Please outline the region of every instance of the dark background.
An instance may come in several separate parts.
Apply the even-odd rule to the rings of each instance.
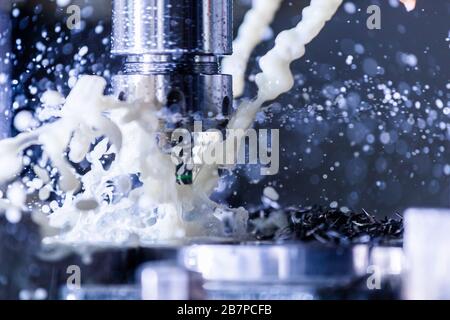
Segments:
[[[450,66],[449,62],[450,0],[418,0],[418,8],[410,14],[394,0],[359,0],[347,2],[324,30],[307,48],[306,56],[293,64],[297,81],[294,90],[278,99],[266,118],[261,117],[257,127],[281,129],[281,156],[280,173],[273,177],[259,177],[257,167],[240,168],[238,177],[234,176],[235,183],[228,193],[232,205],[260,204],[262,189],[271,184],[281,196],[280,201],[283,205],[337,204],[358,210],[362,208],[382,216],[394,214],[412,206],[449,207],[450,203],[450,112]],[[33,0],[15,4],[13,23],[14,62],[13,79],[14,106],[16,110],[33,109],[38,106],[39,97],[47,88],[57,89],[65,93],[69,92],[68,79],[84,73],[101,75],[107,78],[119,70],[119,61],[109,56],[109,46],[111,0],[76,1],[82,8],[84,30],[71,33],[65,26],[65,8],[57,7],[53,1]],[[301,10],[309,1],[286,1],[272,26],[274,33],[294,26],[300,19]],[[377,4],[382,8],[382,30],[367,30],[367,6]],[[273,37],[257,47],[249,69],[249,76],[258,72],[256,59],[273,46]],[[241,20],[251,1],[235,1],[235,30]],[[386,93],[381,89],[383,85],[400,94],[401,98],[384,100]],[[249,81],[246,96],[251,98],[255,93],[255,85]],[[408,65],[403,57],[413,54],[417,60],[417,64]],[[82,57],[76,55],[82,46],[88,46],[89,53]],[[352,65],[347,64],[350,54],[353,58]],[[38,63],[36,56],[43,55]],[[41,62],[47,59],[45,68]]]
[[[391,215],[412,206],[448,207],[450,203],[450,178],[449,174],[450,152],[449,114],[436,107],[438,97],[448,108],[450,93],[449,35],[450,25],[450,0],[418,1],[418,7],[410,14],[402,7],[395,7],[398,1],[343,1],[353,3],[358,11],[351,15],[343,7],[318,37],[307,48],[305,57],[292,65],[299,83],[294,90],[278,99],[274,114],[268,122],[262,123],[260,127],[281,128],[282,155],[279,175],[274,178],[265,178],[250,188],[261,190],[271,179],[284,204],[325,205],[333,202],[359,210],[363,208],[380,216]],[[300,19],[299,13],[308,1],[285,1],[273,25],[275,32],[294,26]],[[366,9],[371,3],[381,6],[382,30],[369,31],[366,26]],[[407,98],[395,107],[383,101],[384,93],[375,86],[392,82],[389,87]],[[418,68],[407,67],[399,58],[401,53],[415,54]],[[370,64],[374,59],[383,70],[365,78],[364,64]],[[262,55],[274,44],[272,39],[259,46],[255,55]],[[340,106],[335,100],[341,87],[346,89],[345,97],[346,105]],[[380,135],[387,132],[391,138],[388,144],[380,143]],[[354,71],[346,62],[348,54],[353,56]],[[249,201],[256,201],[252,192],[241,196]],[[249,72],[255,74],[258,70],[255,63]],[[257,170],[253,170],[249,175],[258,179]],[[255,89],[251,84],[248,91],[252,97]],[[328,107],[324,107],[327,100],[335,102]],[[239,190],[250,190],[244,183]],[[305,100],[303,89],[308,93],[309,98]],[[416,101],[421,103],[420,109],[415,108]],[[373,94],[375,98],[369,99],[368,94]],[[359,45],[365,47],[362,54]],[[405,94],[405,88],[411,93]]]

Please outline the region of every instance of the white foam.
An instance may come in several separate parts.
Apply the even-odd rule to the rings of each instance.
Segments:
[[[237,38],[233,42],[233,55],[224,59],[222,69],[225,74],[229,74],[233,76],[233,93],[236,98],[243,94],[245,85],[245,73],[251,54],[255,48],[263,39],[264,34],[273,19],[283,0],[253,0],[253,7],[246,15],[242,24],[239,29]]]
[[[209,236],[224,236],[224,226],[222,221],[231,215],[234,219],[232,235],[236,237],[245,235],[247,214],[242,208],[234,210],[219,206],[208,198],[219,181],[217,166],[203,166],[191,185],[178,185],[175,178],[176,168],[169,154],[164,153],[157,144],[157,135],[161,130],[153,94],[144,88],[137,88],[133,101],[119,102],[115,98],[102,95],[107,84],[103,78],[92,76],[83,76],[78,81],[60,109],[53,109],[53,115],[59,119],[34,130],[0,142],[0,184],[14,179],[22,168],[22,152],[31,145],[42,144],[43,151],[59,174],[59,189],[53,191],[61,197],[61,204],[55,201],[50,202],[51,213],[48,217],[50,227],[70,230],[56,237],[45,239],[45,243],[61,242],[69,243],[123,244],[138,239],[144,243],[149,242]],[[257,98],[241,105],[229,124],[230,129],[249,129],[264,102],[274,99],[293,87],[293,76],[289,68],[291,62],[303,56],[306,45],[317,35],[341,4],[342,0],[312,0],[311,5],[303,11],[303,19],[296,28],[282,32],[277,38],[275,47],[260,61],[262,72],[256,77],[259,90]],[[39,195],[43,200],[49,197],[50,187],[44,168],[35,167],[36,172],[43,182]],[[88,160],[91,166],[90,171],[79,177],[66,158],[76,163]],[[55,108],[65,100],[55,92],[45,94],[42,102]],[[103,166],[103,156],[115,153],[115,159],[107,170]],[[138,175],[141,185],[131,188],[130,178]],[[253,34],[255,44],[261,39],[261,35]],[[0,205],[5,208],[9,202],[2,201]],[[70,154],[64,154],[69,145]],[[155,105],[153,112],[149,105]],[[275,4],[270,11],[274,13]]]

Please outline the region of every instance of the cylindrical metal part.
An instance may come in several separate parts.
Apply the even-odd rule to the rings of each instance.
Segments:
[[[205,282],[204,286],[208,299],[235,300],[277,300],[281,299],[294,300],[304,300],[319,299],[318,290],[327,286],[344,286],[349,284],[355,276],[355,270],[353,266],[353,250],[349,247],[338,250],[332,247],[290,244],[276,245],[239,244],[241,245],[201,245],[184,248],[179,255],[180,264],[185,266],[189,270],[197,272],[201,274]]]
[[[448,231],[450,228],[450,210],[442,208],[440,209],[426,208],[410,208],[405,213],[405,231],[404,240],[405,256],[407,267],[407,271],[404,278],[404,298],[414,300],[446,300],[450,299],[450,279],[448,276],[450,269],[450,254],[449,249],[450,239],[450,235]]]
[[[128,100],[142,99],[142,94],[152,96],[143,101],[151,101],[149,107],[159,110],[165,108],[174,113],[179,113],[185,122],[191,123],[195,120],[210,120],[212,128],[220,123],[229,114],[232,100],[232,76],[220,74],[219,57],[232,53],[232,0],[115,0],[113,18],[113,54],[126,57],[122,73],[113,78],[113,87],[116,94]],[[213,120],[220,119],[214,124]]]
[[[115,0],[114,5],[113,19],[114,27],[112,41],[112,53],[118,55],[173,54],[218,55],[227,55],[232,53],[232,0]]]
[[[11,90],[10,85],[11,81],[10,77],[11,65],[10,61],[11,47],[10,39],[11,35],[10,6],[10,1],[6,0],[7,1],[1,1],[0,6],[0,139],[2,139],[9,136],[11,130],[10,126],[11,110]]]
[[[168,108],[171,112],[180,114],[188,117],[187,121],[196,119],[199,120],[213,119],[220,120],[217,116],[222,115],[226,117],[231,112],[232,86],[231,76],[217,74],[213,75],[199,74],[159,74],[151,75],[131,74],[129,75],[118,75],[113,78],[113,85],[119,95],[123,98],[139,99],[142,92],[141,88],[145,88],[147,101],[151,101],[152,105],[151,107],[157,109]]]

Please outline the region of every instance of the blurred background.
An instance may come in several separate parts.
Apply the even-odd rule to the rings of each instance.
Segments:
[[[292,66],[297,79],[295,88],[272,104],[264,116],[260,115],[256,127],[280,129],[281,159],[279,175],[269,177],[261,177],[257,166],[241,167],[230,179],[234,184],[221,195],[234,206],[251,206],[260,204],[262,190],[270,184],[279,193],[281,205],[317,205],[346,207],[358,210],[363,209],[380,216],[390,216],[412,206],[449,207],[450,203],[450,70],[449,58],[450,48],[450,0],[419,1],[415,11],[408,14],[398,0],[360,0],[345,2],[335,17],[318,37],[307,47],[306,56]],[[12,24],[11,88],[13,112],[23,118],[38,109],[40,95],[48,89],[56,89],[67,95],[79,74],[98,74],[108,79],[119,70],[119,61],[110,57],[111,0],[52,1],[48,0],[14,1],[10,13]],[[265,40],[257,49],[248,68],[248,83],[245,96],[249,98],[255,95],[254,75],[258,72],[257,59],[273,46],[275,35],[281,30],[292,27],[301,19],[301,10],[310,2],[302,0],[290,1],[285,0]],[[66,25],[67,7],[71,4],[80,5],[82,17],[81,29],[69,31]],[[366,25],[368,16],[366,9],[373,4],[381,6],[382,30],[369,30]],[[252,1],[235,1],[235,31]],[[11,134],[27,129],[12,118]]]
[[[345,1],[339,12],[319,36],[307,48],[305,57],[292,65],[297,81],[295,89],[277,100],[268,121],[261,123],[262,127],[281,128],[282,155],[279,176],[266,178],[252,188],[261,190],[271,179],[284,204],[347,206],[359,210],[364,209],[379,216],[390,216],[410,206],[448,207],[450,203],[450,146],[448,142],[450,137],[450,66],[449,62],[450,0],[419,1],[416,10],[409,14],[397,1],[365,1]],[[309,1],[285,1],[273,25],[274,33],[294,25],[300,20],[299,12]],[[382,21],[381,30],[368,30],[366,23],[368,16],[366,9],[373,4],[380,5]],[[260,56],[274,44],[272,39],[257,48],[256,56]],[[245,170],[245,175],[258,182],[257,170]],[[249,97],[254,94],[255,86],[250,84],[248,89]],[[251,75],[259,70],[254,62],[250,68]],[[245,200],[252,201],[253,197],[248,193]],[[245,181],[242,191],[250,188]]]

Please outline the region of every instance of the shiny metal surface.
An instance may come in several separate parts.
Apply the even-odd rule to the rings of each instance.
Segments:
[[[291,300],[342,299],[399,298],[401,291],[401,279],[404,269],[403,250],[399,247],[373,247],[366,245],[349,246],[340,248],[320,245],[300,244],[250,244],[236,245],[200,245],[183,248],[178,255],[179,263],[189,270],[201,273],[205,281],[204,288],[209,299],[266,300],[286,299]],[[373,288],[372,283],[374,276],[379,282],[374,283],[380,287]]]
[[[131,75],[123,75],[115,76],[113,80],[113,85],[117,93],[124,98],[133,99],[140,99],[143,91],[147,94],[146,101],[149,101],[149,108],[160,109],[167,107],[173,112],[177,112],[183,115],[190,115],[190,121],[193,117],[198,116],[202,119],[210,119],[214,122],[217,115],[220,114],[228,115],[230,111],[232,95],[231,88],[231,77],[227,75],[214,75],[194,74],[190,75],[170,74],[141,75],[136,74]]]
[[[133,55],[127,57],[124,67],[124,74],[175,74],[173,73],[182,74],[219,74],[219,66],[218,57],[210,55],[196,56],[182,56],[182,57],[170,55],[141,55],[139,56]]]
[[[203,282],[201,276],[197,273],[189,271],[182,267],[176,264],[176,261],[169,261],[150,262],[143,265],[137,273],[137,277],[142,291],[142,300],[200,300],[205,299],[205,294],[203,290]]]
[[[438,209],[434,208],[410,208],[405,213],[405,234],[404,238],[405,248],[405,255],[408,269],[405,273],[405,298],[413,300],[450,300],[450,253],[449,249],[450,243],[450,210],[443,208]]]
[[[357,275],[353,263],[353,254],[351,248],[335,248],[322,246],[298,244],[285,244],[281,245],[271,244],[243,244],[239,245],[201,245],[188,247],[181,250],[179,256],[179,263],[189,270],[199,272],[205,280],[204,287],[209,299],[258,300],[314,300],[321,299],[320,290],[331,287],[341,287],[349,285]]]
[[[125,57],[122,74],[113,78],[114,92],[120,97],[131,101],[142,98],[142,92],[145,91],[151,108],[161,109],[166,108],[173,113],[181,114],[183,121],[190,124],[194,118],[198,120],[209,119],[228,115],[232,99],[232,81],[231,76],[220,74],[219,60],[222,55],[231,54],[232,50],[232,0],[115,0],[113,16],[113,54]],[[180,126],[179,122],[173,126]]]
[[[404,252],[402,247],[380,246],[356,245],[353,249],[353,256],[356,273],[362,275],[373,272],[370,267],[375,267],[382,277],[386,277],[401,276],[405,269],[405,261]]]
[[[226,55],[232,53],[232,0],[114,0],[113,21],[114,25],[112,54],[121,55],[166,54],[178,54],[185,53],[201,55]]]
[[[338,282],[345,282],[358,275],[353,262],[353,251],[351,247],[341,248],[311,245],[294,244],[272,245],[247,245],[243,244],[238,246],[232,245],[203,245],[187,247],[181,250],[179,257],[180,263],[190,270],[200,272],[206,280],[218,281],[258,283],[323,284],[329,285]]]

